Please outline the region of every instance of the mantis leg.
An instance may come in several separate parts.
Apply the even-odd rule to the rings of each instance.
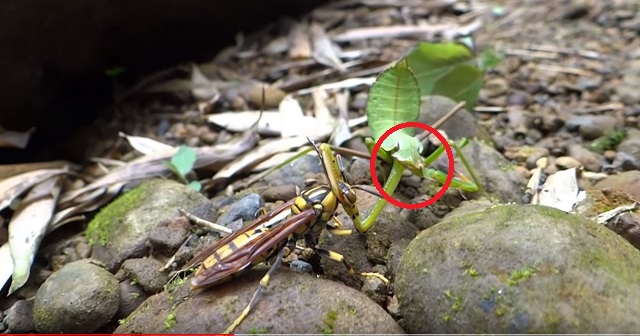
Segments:
[[[482,191],[482,186],[461,150],[468,142],[467,138],[460,139],[460,144],[455,144],[455,142],[451,142],[450,145],[454,150],[456,154],[460,159],[472,178],[473,182],[463,179],[454,178],[451,182],[451,187],[461,189],[470,192]],[[448,174],[438,170],[427,168],[423,170],[423,177],[428,177],[436,180],[441,183],[445,183]],[[427,157],[424,161],[425,167],[430,165],[445,151],[444,146],[439,146],[434,152]]]

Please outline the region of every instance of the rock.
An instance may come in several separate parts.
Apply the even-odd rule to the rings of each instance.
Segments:
[[[163,263],[153,258],[138,258],[136,259],[129,259],[124,262],[121,267],[121,271],[124,273],[124,277],[129,279],[133,282],[140,285],[147,294],[154,294],[160,292],[168,281],[169,277],[166,271],[159,271],[164,266]]]
[[[33,301],[29,300],[20,300],[15,302],[13,306],[7,311],[4,321],[8,328],[11,333],[33,333],[36,329],[33,320]]]
[[[599,172],[602,168],[604,160],[602,156],[587,149],[581,145],[575,144],[569,146],[568,151],[568,155],[584,165],[584,168],[588,171],[595,172]]]
[[[503,95],[508,91],[509,87],[509,83],[503,78],[494,78],[487,81],[482,89],[485,95],[489,98],[494,98]]]
[[[408,333],[629,333],[640,328],[640,307],[636,303],[640,298],[640,287],[636,285],[640,280],[640,253],[616,234],[596,223],[549,207],[528,205],[498,205],[479,212],[474,212],[463,215],[451,213],[442,223],[420,233],[410,244],[399,265],[395,288]]]
[[[120,289],[119,284],[115,277],[103,268],[85,260],[81,260],[67,264],[61,269],[50,276],[38,290],[35,299],[33,310],[33,318],[36,330],[40,333],[92,333],[109,322],[118,309],[120,298]]]
[[[361,289],[362,294],[363,293],[378,305],[383,306],[386,304],[387,296],[387,285],[380,278],[373,276],[369,276],[364,279],[364,283]]]
[[[241,324],[233,332],[237,334],[262,333],[276,334],[281,333],[293,334],[328,333],[344,334],[357,333],[396,334],[404,332],[391,317],[382,308],[358,291],[329,280],[317,278],[289,270],[283,267],[274,274],[255,307]],[[221,332],[231,324],[245,307],[254,293],[265,271],[265,267],[257,267],[234,280],[201,292],[192,293],[187,282],[170,293],[165,292],[152,296],[121,325],[116,329],[115,333],[202,333]]]
[[[173,220],[166,220],[150,231],[148,240],[153,250],[154,254],[159,254],[166,257],[171,257],[183,243],[188,236],[191,226],[190,220],[183,216]]]
[[[622,191],[627,193],[637,200],[640,200],[640,171],[628,171],[615,175],[611,175],[597,182],[594,186],[599,189],[614,189]]]
[[[284,201],[288,200],[296,196],[296,190],[294,185],[280,185],[276,186],[270,187],[263,191],[261,195],[265,202],[269,202]]]
[[[457,112],[439,128],[445,131],[449,139],[456,140],[463,138],[472,138],[476,137],[488,143],[492,143],[491,135],[483,128],[478,125],[473,115],[464,109],[462,109]],[[440,96],[428,96],[422,98],[420,114],[418,121],[427,125],[431,125],[451,110],[458,103],[446,97]]]
[[[244,221],[250,221],[254,220],[259,209],[263,206],[263,202],[259,194],[252,193],[245,196],[236,202],[232,204],[218,217],[217,224],[226,226],[240,219]]]
[[[531,95],[526,92],[522,91],[515,91],[507,97],[507,105],[512,106],[521,106],[525,107],[532,103]]]
[[[419,230],[423,230],[437,223],[448,213],[459,205],[462,200],[460,193],[456,190],[450,188],[437,202],[426,207],[415,209],[401,209],[401,217],[408,222],[413,223]],[[411,200],[411,203],[421,203],[432,197],[428,195],[419,196]]]
[[[263,180],[268,186],[292,185],[297,186],[301,189],[305,189],[305,174],[310,173],[318,174],[325,173],[318,157],[317,156],[305,155],[299,159],[279,169],[264,177]]]
[[[302,273],[310,273],[314,270],[311,264],[302,260],[294,260],[289,264],[290,268],[291,269],[297,272]]]
[[[152,230],[166,220],[172,220],[181,217],[178,210],[180,208],[200,218],[209,219],[212,215],[211,203],[204,196],[182,184],[170,180],[156,179],[147,182],[121,196],[100,211],[89,224],[85,233],[93,247],[92,257],[105,263],[109,271],[114,272],[118,269],[123,261],[130,258],[140,258],[147,254],[148,247],[146,243]]]
[[[635,169],[640,169],[640,138],[633,138],[625,140],[619,144],[617,148],[618,152],[626,153],[629,157],[629,161],[625,166],[626,170]]]
[[[485,190],[490,196],[495,197],[503,202],[512,202],[521,203],[524,192],[524,186],[526,183],[518,173],[514,170],[514,166],[498,152],[492,148],[478,141],[472,140],[462,150],[469,164],[482,184]],[[436,168],[442,171],[446,171],[448,167],[448,163],[446,155],[442,155],[434,164]],[[472,178],[460,160],[456,157],[455,170],[470,179]],[[474,193],[477,197],[481,197],[481,193]]]
[[[386,264],[387,251],[393,242],[403,239],[411,239],[417,234],[418,229],[408,221],[403,220],[399,213],[401,209],[390,204],[386,204],[373,226],[363,235],[356,230],[350,217],[343,212],[339,213],[338,218],[344,225],[344,229],[352,229],[353,233],[347,236],[335,236],[323,229],[318,242],[320,248],[331,250],[343,255],[357,273],[366,272],[371,272],[375,264]],[[351,287],[359,289],[362,285],[363,277],[350,275],[341,263],[322,257],[321,262],[325,277],[331,279],[338,280]],[[357,197],[357,203],[363,220],[366,219],[363,215],[371,212],[378,198],[368,193],[359,190],[355,190]]]
[[[563,156],[555,159],[554,163],[557,166],[561,169],[579,168],[583,165],[577,160],[571,157],[567,156]]]
[[[573,131],[577,130],[582,137],[587,140],[593,140],[603,135],[607,132],[613,131],[618,124],[617,118],[607,115],[597,115],[591,116],[579,115],[571,118],[566,122],[565,126],[569,131]]]
[[[402,239],[397,241],[392,242],[392,243],[388,250],[387,257],[387,273],[390,278],[395,279],[397,270],[402,257],[405,251],[411,240],[407,239]]]
[[[143,289],[136,285],[131,284],[131,280],[120,281],[120,294],[121,298],[118,310],[115,316],[120,319],[125,318],[131,314],[141,304],[146,300],[148,296]]]

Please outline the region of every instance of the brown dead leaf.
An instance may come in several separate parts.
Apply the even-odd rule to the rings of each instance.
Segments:
[[[24,163],[18,164],[0,165],[0,179],[10,177],[24,173],[38,170],[55,169],[59,169],[67,167],[71,170],[76,171],[80,169],[80,166],[67,161],[52,161],[48,162]]]

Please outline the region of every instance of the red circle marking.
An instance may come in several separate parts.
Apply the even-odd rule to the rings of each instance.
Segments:
[[[370,161],[370,169],[372,176],[373,183],[378,191],[386,200],[395,205],[402,208],[414,210],[428,206],[434,203],[440,198],[441,198],[449,187],[453,178],[454,169],[454,157],[450,146],[443,135],[431,126],[418,122],[406,122],[397,125],[387,130],[376,142],[372,151]],[[442,188],[431,198],[422,202],[414,204],[408,203],[404,203],[391,197],[383,188],[377,179],[376,168],[376,160],[377,154],[380,149],[383,142],[387,138],[393,133],[401,129],[408,128],[408,127],[419,128],[427,131],[435,135],[445,148],[448,159],[448,173],[447,178]]]

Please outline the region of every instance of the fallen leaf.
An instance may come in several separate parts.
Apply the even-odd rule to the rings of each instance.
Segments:
[[[585,199],[586,195],[585,191],[579,189],[577,181],[576,168],[572,168],[559,171],[547,177],[538,195],[537,204],[549,206],[567,212],[569,212],[573,210],[575,204]]]
[[[61,178],[57,175],[34,186],[21,203],[19,208],[15,212],[9,224],[9,244],[13,263],[12,282],[8,294],[10,295],[23,286],[28,279],[33,260],[43,238],[51,221],[60,191]]]
[[[21,174],[0,181],[0,211],[4,209],[12,203],[16,198],[36,184],[55,176],[69,173],[69,169],[44,169]]]
[[[127,135],[121,132],[120,131],[119,136],[124,137],[128,141],[132,148],[143,154],[150,154],[155,152],[159,152],[171,149],[174,147],[146,137],[134,136]]]
[[[9,245],[8,241],[0,247],[0,265],[3,265],[0,268],[0,287],[4,287],[4,286],[10,278],[13,271],[13,259],[12,259]]]
[[[338,108],[338,114],[337,125],[330,138],[329,143],[335,146],[340,146],[347,141],[353,137],[348,124],[348,111],[349,91],[344,89],[344,92],[336,94],[336,101]]]
[[[32,128],[25,132],[19,132],[7,130],[0,129],[0,147],[18,148],[22,149],[26,148],[32,134],[35,130],[35,128]]]
[[[24,173],[30,172],[38,170],[49,169],[59,169],[67,167],[71,170],[76,171],[82,168],[78,165],[67,161],[49,161],[51,162],[46,162],[24,163],[16,164],[0,165],[0,179],[11,177]]]
[[[310,43],[309,38],[305,32],[303,25],[295,24],[290,31],[288,38],[289,38],[289,42],[290,48],[288,53],[290,58],[295,59],[307,59],[311,57],[312,53],[311,47]]]
[[[312,43],[313,43],[313,58],[319,63],[335,69],[341,72],[345,72],[346,68],[340,59],[337,54],[339,50],[337,46],[333,44],[327,35],[323,27],[319,24],[313,23],[310,27]]]
[[[149,154],[129,162],[124,166],[116,168],[104,176],[81,188],[67,192],[61,197],[61,203],[68,202],[85,193],[99,188],[108,187],[116,183],[123,183],[151,178],[165,175],[171,172],[164,162],[170,159],[178,149],[172,149],[164,152]],[[258,136],[255,133],[251,132],[235,143],[218,146],[213,146],[199,147],[195,149],[197,159],[193,168],[195,169],[209,167],[207,168],[217,169],[231,161],[255,146],[258,140]]]
[[[241,172],[250,167],[257,164],[278,153],[287,152],[292,149],[302,146],[308,142],[306,136],[298,136],[267,141],[256,148],[248,152],[244,155],[231,162],[215,174],[211,179],[211,183],[215,183],[220,180],[232,177],[236,174]]]
[[[191,90],[192,94],[197,101],[210,103],[214,103],[220,96],[220,92],[218,88],[214,85],[212,85],[210,80],[203,74],[195,63],[193,63],[191,71],[191,80],[194,84],[200,86]]]

